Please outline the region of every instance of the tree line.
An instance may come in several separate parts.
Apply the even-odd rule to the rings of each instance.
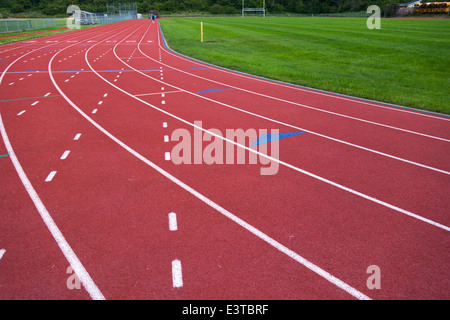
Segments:
[[[323,14],[333,13],[356,12],[366,11],[369,5],[377,5],[381,8],[382,12],[395,5],[392,0],[265,0],[266,12],[271,13]],[[202,12],[216,14],[237,14],[241,12],[242,6],[242,0],[139,0],[131,1],[128,2],[137,2],[138,13],[145,13],[152,9],[156,9],[162,13],[191,12]],[[38,12],[47,15],[65,15],[67,7],[72,4],[77,5],[83,10],[93,12],[106,12],[106,3],[117,2],[121,0],[0,0],[0,12],[7,13]],[[245,0],[245,7],[262,7],[263,0]]]

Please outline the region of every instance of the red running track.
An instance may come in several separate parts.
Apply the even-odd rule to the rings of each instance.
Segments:
[[[450,125],[448,117],[289,85],[221,69],[174,53],[165,45],[158,24],[147,20],[134,20],[1,46],[0,108],[2,141],[0,145],[1,186],[0,269],[0,299],[355,299],[449,299],[450,193]],[[166,154],[180,146],[175,133],[206,134],[202,147],[192,146],[192,162],[196,151],[209,148],[211,138],[217,146],[247,152],[245,164],[179,164],[166,159]],[[275,130],[282,132],[305,132],[279,141],[279,155],[268,159],[261,153],[257,164],[249,163],[249,154],[262,150],[251,146],[254,141],[224,141],[226,129]],[[261,175],[261,168],[276,168],[276,174]]]

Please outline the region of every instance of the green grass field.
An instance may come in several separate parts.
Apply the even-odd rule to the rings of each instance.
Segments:
[[[287,82],[379,101],[450,114],[450,20],[381,19],[381,29],[369,30],[366,26],[366,19],[354,18],[314,18],[310,17],[296,18],[265,17],[261,18],[239,18],[168,19],[160,21],[164,35],[168,44],[173,50],[210,63],[256,75]],[[204,23],[204,43],[200,42],[200,21]]]

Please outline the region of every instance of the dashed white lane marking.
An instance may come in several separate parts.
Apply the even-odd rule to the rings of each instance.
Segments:
[[[92,114],[95,114],[98,110],[99,109],[94,109],[92,112]]]
[[[100,101],[99,100],[98,105],[101,105],[103,102],[104,101]]]
[[[15,82],[11,82],[10,84],[9,82],[9,85],[13,85],[14,83]]]
[[[20,116],[27,111],[25,110],[24,110],[20,112],[16,115]]]
[[[166,135],[164,137],[164,142],[169,142],[169,137],[170,136]]]
[[[163,100],[160,102],[163,104],[165,104],[165,101]]]
[[[168,214],[169,224],[169,229],[170,231],[174,231],[178,230],[177,224],[177,220],[176,213],[172,212]]]
[[[172,261],[172,273],[173,287],[175,288],[179,288],[183,286],[182,271],[181,261],[177,259]]]
[[[108,93],[106,93],[102,96],[104,97],[107,97]]]
[[[0,115],[0,132],[7,151],[21,181],[29,195],[45,224],[60,248],[66,258],[74,270],[84,287],[92,298],[98,300],[105,300],[105,298],[96,285],[73,250],[72,249],[61,232],[48,211],[31,183],[23,170],[21,165],[15,154],[8,137],[4,126],[1,114]]]
[[[75,140],[75,141],[79,140],[80,136],[81,138],[81,133],[77,133],[79,134],[76,134],[73,140]]]
[[[52,171],[47,177],[45,180],[45,182],[49,182],[52,181],[57,172],[58,171]]]
[[[49,91],[48,93],[43,96],[46,97],[50,95],[51,93]]]
[[[31,106],[34,106],[40,102],[38,101],[36,101],[32,103]]]
[[[6,251],[5,249],[0,249],[0,259],[1,259]]]
[[[171,155],[170,152],[165,152],[165,160],[170,160],[171,159]]]
[[[167,128],[167,122],[163,122],[163,127],[166,128]]]
[[[60,159],[63,160],[65,160],[68,156],[70,152],[70,150],[66,150],[62,155]]]

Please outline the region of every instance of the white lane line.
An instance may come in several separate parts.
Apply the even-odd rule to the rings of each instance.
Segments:
[[[24,110],[20,112],[16,115],[20,116],[27,111],[25,110]]]
[[[177,259],[172,261],[172,275],[173,287],[175,288],[179,288],[183,286],[182,271],[181,261]]]
[[[98,105],[101,105],[103,102],[104,101],[100,101],[99,100]]]
[[[106,300],[93,281],[75,253],[72,249],[55,223],[50,214],[42,202],[34,188],[24,172],[20,163],[15,154],[8,137],[0,113],[0,131],[5,145],[11,160],[25,188],[36,207],[44,222],[66,258],[92,298],[102,300]]]
[[[38,101],[36,101],[32,103],[31,106],[34,106],[40,102]]]
[[[169,229],[170,231],[174,231],[178,230],[177,223],[177,218],[176,213],[172,212],[168,214],[169,224]]]
[[[167,128],[167,122],[163,122],[163,128]]]
[[[176,91],[168,91],[163,93],[163,92],[146,93],[140,94],[135,94],[134,96],[140,96],[157,95],[161,95],[161,97],[165,97],[165,94],[168,93],[179,93],[183,91],[179,91],[175,90]]]
[[[63,154],[60,159],[63,160],[65,160],[68,156],[70,152],[70,150],[66,150]]]
[[[92,114],[95,114],[98,110],[99,109],[94,109],[92,112]]]
[[[170,160],[171,159],[171,155],[170,152],[165,152],[165,160]]]
[[[14,84],[14,82],[12,82],[8,84],[10,85],[10,86]]]
[[[5,249],[0,249],[0,259],[1,259],[6,251]]]
[[[169,136],[168,135],[164,135],[164,142],[169,142]]]
[[[48,97],[51,93],[49,91],[48,93],[44,95],[44,97]]]
[[[162,100],[161,103],[162,104],[164,105],[165,104],[165,100]]]
[[[51,182],[56,174],[57,172],[58,171],[54,171],[50,172],[50,173],[45,180],[45,182]]]
[[[80,138],[82,134],[81,133],[77,133],[79,134],[76,134],[73,140],[77,141],[78,139],[79,141],[79,137]]]
[[[104,97],[107,97],[108,93],[106,93],[102,96]]]

